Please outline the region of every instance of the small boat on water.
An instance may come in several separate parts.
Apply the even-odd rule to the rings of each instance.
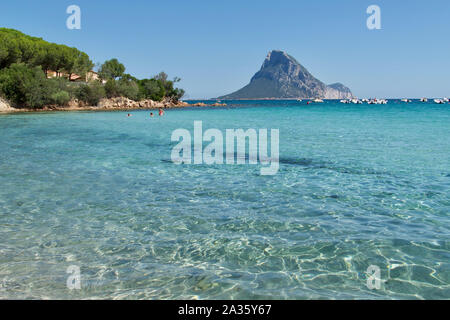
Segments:
[[[369,100],[368,103],[369,104],[387,104],[388,102],[388,100],[384,99],[379,99],[381,100],[375,99],[371,99],[373,100]]]
[[[444,103],[445,102],[449,102],[449,98],[443,98]]]
[[[444,104],[445,103],[443,99],[434,99],[434,102],[437,104]]]
[[[413,102],[409,99],[401,99],[402,102],[408,103]]]
[[[318,98],[314,99],[313,98],[312,102],[319,103],[323,103],[324,101],[322,99]]]
[[[340,103],[347,104],[351,103],[349,102],[351,101],[347,100],[343,99],[345,100],[340,100]]]
[[[426,98],[421,98],[420,101],[423,102],[428,102],[428,99]]]

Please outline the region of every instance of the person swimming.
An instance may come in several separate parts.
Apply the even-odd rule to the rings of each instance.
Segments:
[[[131,117],[132,116],[129,112],[127,116],[127,117]]]
[[[154,117],[154,115],[152,111],[150,114],[150,117]]]

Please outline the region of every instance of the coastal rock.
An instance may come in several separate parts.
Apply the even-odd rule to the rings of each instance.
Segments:
[[[105,109],[140,109],[138,108],[147,109],[172,108],[188,106],[188,104],[184,102],[177,101],[177,102],[167,99],[159,102],[148,99],[139,101],[134,101],[124,97],[114,97],[116,98],[101,99],[96,108]]]
[[[235,92],[225,96],[219,97],[219,99],[256,99],[273,98],[277,99],[290,98],[301,98],[305,99],[312,98],[337,99],[348,99],[353,98],[350,89],[339,83],[336,83],[328,86],[316,78],[293,57],[282,51],[274,50],[268,54],[260,70],[253,77],[248,85]]]
[[[108,99],[105,98],[100,100],[97,106],[98,108],[105,109],[123,108],[124,109],[138,108],[140,107],[140,103],[129,99],[124,97],[117,97]]]
[[[193,107],[191,106],[198,107],[210,107],[223,106],[227,106],[227,104],[223,103],[218,103],[218,102],[211,104],[207,104],[202,102],[199,102],[191,104],[185,103],[183,103],[180,107],[184,106],[188,106]]]
[[[61,111],[80,110],[125,110],[148,109],[171,108],[185,107],[190,105],[188,103],[180,101],[173,101],[169,99],[164,100],[159,102],[148,99],[146,100],[136,101],[129,99],[125,97],[116,97],[112,98],[102,98],[96,106],[92,106],[88,105],[82,101],[75,99],[70,100],[67,106],[62,107],[54,105],[45,106],[42,110],[57,110]],[[3,104],[1,104],[1,108],[3,108]]]
[[[0,97],[0,112],[10,112],[15,110],[15,109],[11,107],[9,103],[4,99]]]
[[[71,108],[78,108],[80,107],[80,103],[77,99],[73,99],[68,102],[68,107]]]
[[[189,104],[185,102],[181,101],[178,101],[177,106],[181,107],[185,107],[190,105]]]

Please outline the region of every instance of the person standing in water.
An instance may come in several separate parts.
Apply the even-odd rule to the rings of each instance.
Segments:
[[[159,110],[159,116],[163,116],[165,113],[163,109],[161,107]]]

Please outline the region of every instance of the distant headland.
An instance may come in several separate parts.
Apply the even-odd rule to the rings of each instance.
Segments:
[[[269,52],[261,68],[252,78],[249,84],[241,89],[233,93],[219,97],[219,99],[294,99],[298,98],[305,99],[319,98],[328,99],[352,99],[353,95],[350,89],[340,83],[336,83],[327,85],[316,78],[294,58],[283,51],[274,50]]]

